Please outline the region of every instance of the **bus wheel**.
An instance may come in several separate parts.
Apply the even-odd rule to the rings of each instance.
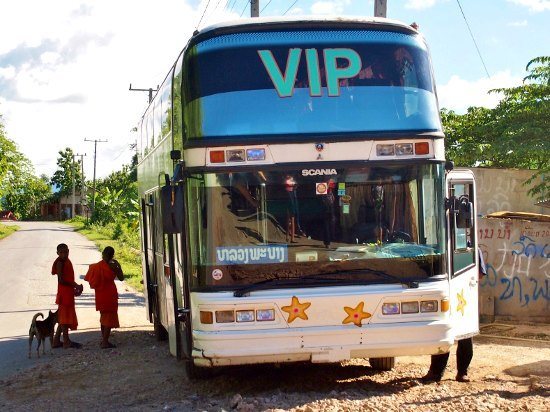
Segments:
[[[157,314],[155,309],[155,311],[153,311],[153,319],[154,333],[157,340],[158,341],[164,341],[168,339],[168,334],[167,330],[163,327]]]
[[[389,371],[393,369],[395,365],[395,357],[384,357],[380,358],[369,358],[369,361],[372,368],[376,370],[385,371]]]

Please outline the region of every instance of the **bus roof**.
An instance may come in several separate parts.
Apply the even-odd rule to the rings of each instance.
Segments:
[[[371,17],[321,16],[293,16],[291,17],[260,17],[252,19],[244,19],[221,22],[204,28],[200,31],[196,31],[190,41],[188,46],[212,37],[238,32],[263,31],[281,29],[295,28],[299,26],[306,29],[326,29],[327,25],[336,28],[351,29],[351,28],[395,31],[407,34],[418,34],[418,31],[411,26],[396,20],[383,18]]]

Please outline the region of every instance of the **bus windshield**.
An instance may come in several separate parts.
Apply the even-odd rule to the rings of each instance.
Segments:
[[[445,273],[445,238],[443,188],[444,173],[442,164],[421,164],[275,170],[270,169],[241,172],[192,174],[188,180],[188,215],[193,287],[229,289],[272,279],[302,278],[321,275],[333,275],[344,282],[387,282],[390,278],[420,280]],[[373,275],[372,271],[382,271],[389,276],[381,277]]]
[[[183,67],[184,76],[183,101],[188,140],[224,140],[241,137],[254,137],[295,140],[299,134],[334,135],[342,136],[353,133],[411,131],[441,131],[436,97],[428,51],[421,37],[388,31],[344,30],[285,31],[229,34],[211,38],[194,45],[185,55]]]

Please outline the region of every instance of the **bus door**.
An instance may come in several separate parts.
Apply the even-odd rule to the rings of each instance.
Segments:
[[[184,294],[184,280],[183,276],[184,270],[183,258],[185,249],[182,244],[183,234],[183,191],[181,186],[166,185],[161,188],[161,223],[163,242],[163,275],[165,283],[164,300],[166,302],[167,324],[170,352],[178,358],[186,358],[187,354],[184,349],[188,346],[182,340],[184,319],[181,315],[183,308],[188,307]]]
[[[153,322],[153,312],[155,307],[156,291],[156,280],[154,262],[154,248],[153,233],[154,229],[153,199],[152,195],[148,194],[143,198],[141,199],[142,225],[142,243],[143,241],[142,265],[144,272],[143,280],[144,282],[144,287],[145,301],[148,317],[150,322]]]
[[[475,183],[473,173],[467,170],[455,170],[447,173],[447,197],[450,259],[449,267],[450,281],[450,318],[455,338],[455,341],[475,335],[479,332],[478,309],[478,273],[479,265],[478,261],[475,200]]]

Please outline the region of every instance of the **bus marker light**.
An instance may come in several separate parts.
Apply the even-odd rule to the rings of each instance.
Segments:
[[[413,155],[413,144],[411,143],[400,143],[395,145],[395,149],[396,155],[400,156],[403,155]]]
[[[446,312],[449,311],[450,307],[450,303],[448,298],[445,298],[441,300],[441,310],[442,312]]]
[[[404,314],[417,313],[419,312],[419,303],[415,301],[416,302],[402,302],[401,306],[402,308],[402,313]]]
[[[235,322],[235,314],[233,310],[228,310],[224,311],[217,311],[215,312],[216,316],[216,322],[219,323],[230,323]]]
[[[215,151],[210,151],[210,163],[224,163],[225,161],[225,154],[223,150],[213,150]]]
[[[256,320],[259,321],[271,321],[275,320],[275,311],[272,309],[263,309],[261,310],[257,310],[256,313]]]
[[[382,307],[382,313],[385,315],[390,315],[399,314],[400,310],[399,303],[384,303]]]
[[[429,154],[429,143],[427,142],[417,142],[419,143],[415,143],[415,154],[418,155],[424,155]]]
[[[391,156],[395,155],[395,145],[393,144],[377,144],[376,147],[377,156]]]
[[[430,300],[428,301],[421,301],[420,304],[420,311],[423,312],[437,312],[438,310],[438,304],[437,300]]]
[[[251,149],[247,149],[246,152],[246,157],[247,161],[261,161],[265,160],[265,149],[263,148],[253,148]]]
[[[244,310],[240,311],[236,311],[236,321],[239,322],[253,322],[255,319],[253,310]]]
[[[230,162],[244,162],[245,160],[245,153],[244,149],[235,149],[233,150],[228,150],[226,151],[227,161]]]
[[[209,311],[200,311],[200,320],[202,324],[213,324],[213,313]]]

